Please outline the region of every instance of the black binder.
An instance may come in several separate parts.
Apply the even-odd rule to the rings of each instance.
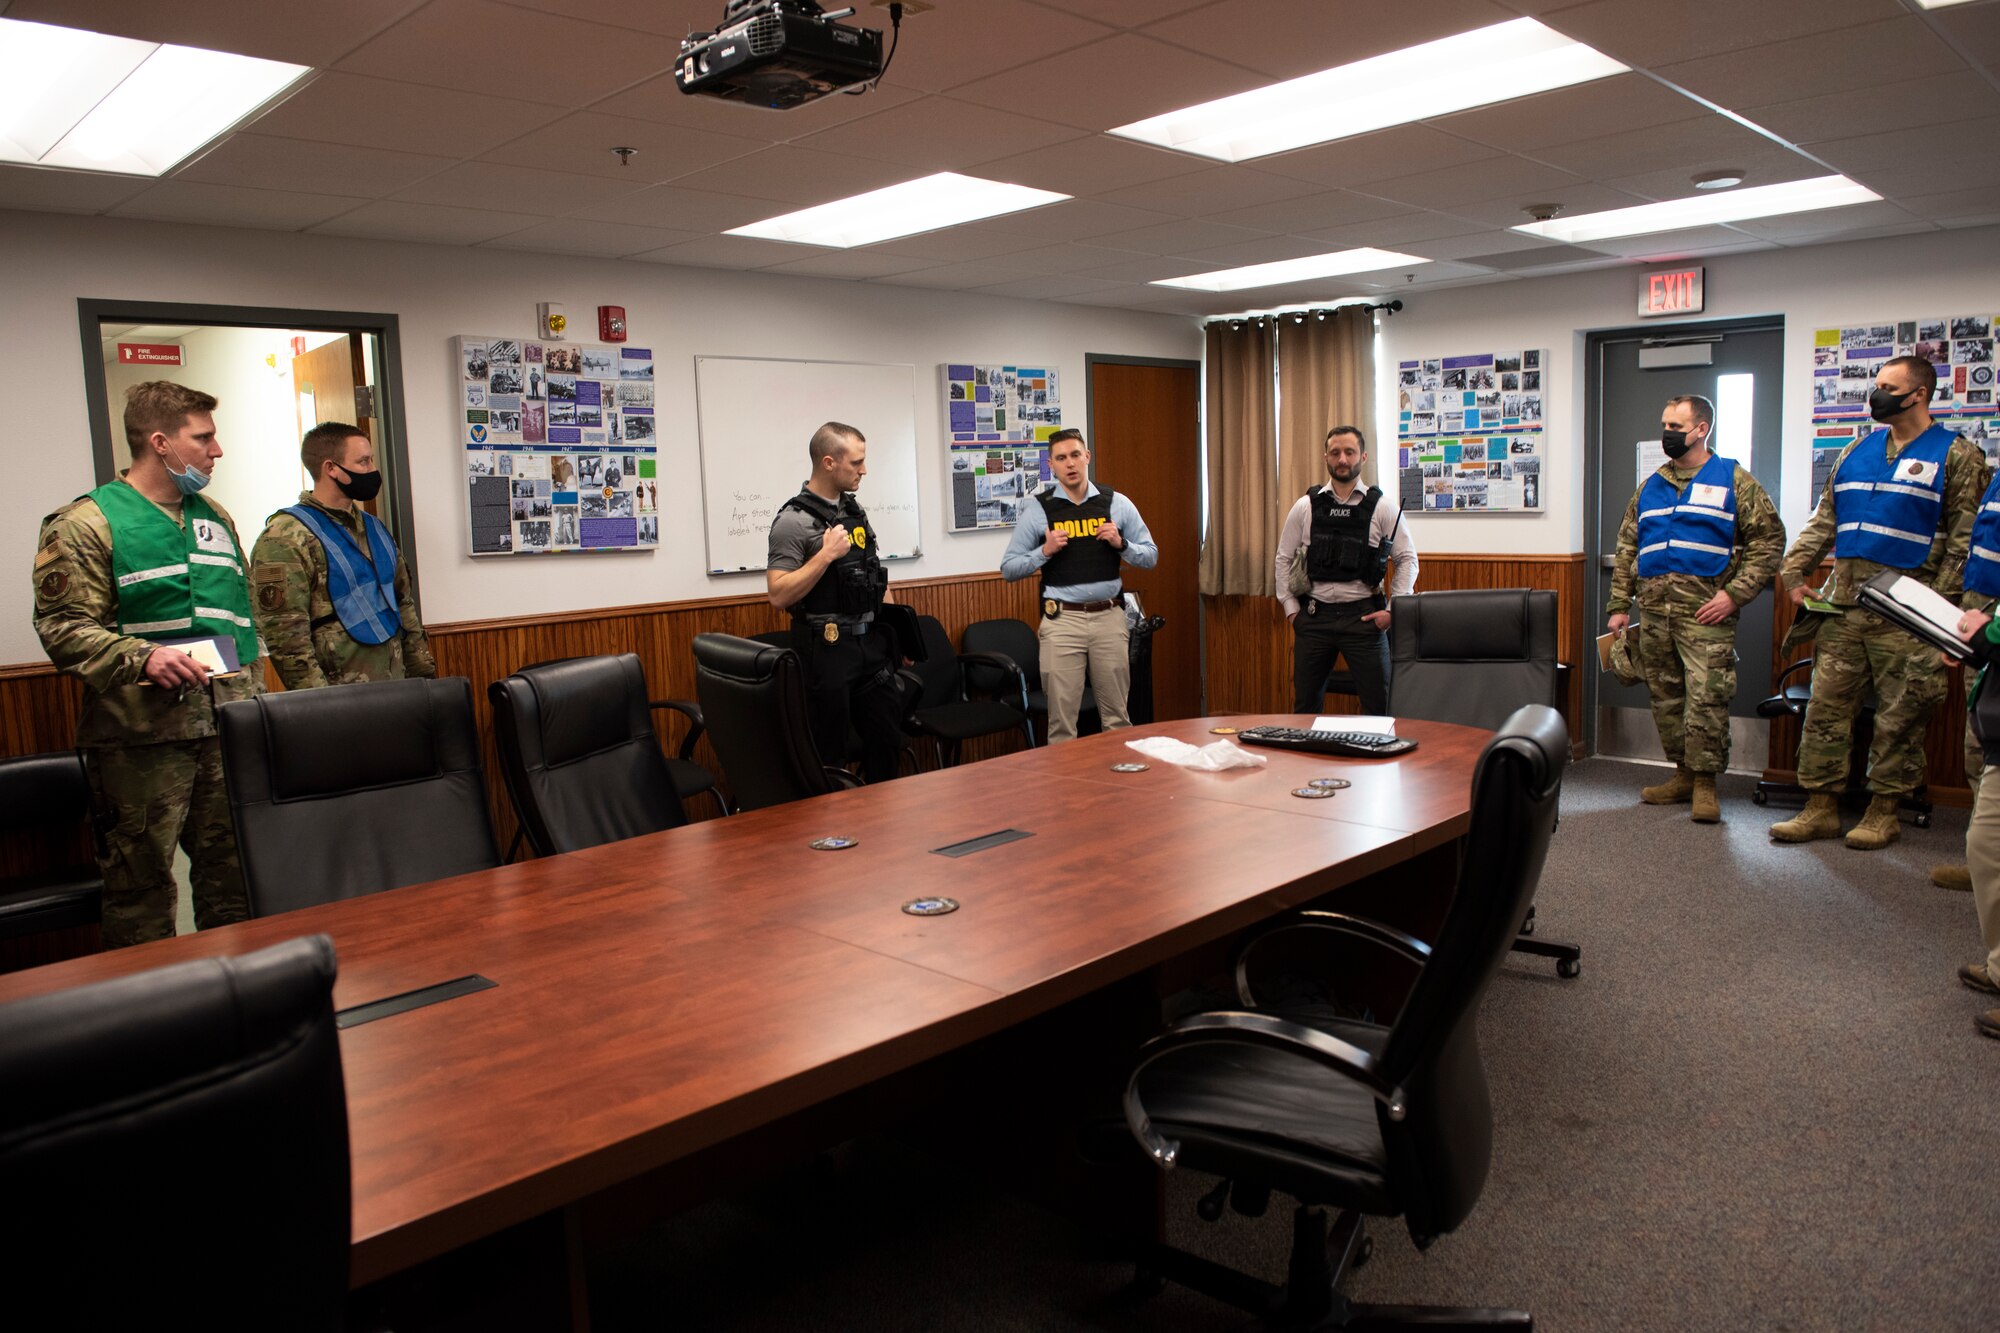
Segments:
[[[874,623],[891,634],[899,657],[915,662],[927,661],[927,652],[916,612],[909,605],[885,601],[877,611]]]
[[[1863,607],[1923,641],[1958,662],[1971,660],[1981,655],[1974,646],[1959,638],[1955,632],[1945,629],[1895,599],[1893,589],[1908,576],[1892,571],[1886,571],[1866,581],[1859,591],[1859,602]]]

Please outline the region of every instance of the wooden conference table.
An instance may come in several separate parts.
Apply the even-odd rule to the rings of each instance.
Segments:
[[[353,1285],[362,1286],[995,1034],[1363,878],[1440,851],[1447,858],[1467,827],[1471,770],[1489,733],[1445,724],[1401,722],[1420,747],[1402,759],[1353,761],[1267,750],[1269,767],[1205,775],[1156,763],[1145,773],[1112,773],[1110,765],[1139,758],[1123,741],[1152,734],[1209,743],[1208,727],[1297,719],[1235,717],[1171,722],[1081,740],[590,849],[0,976],[0,1002],[196,957],[235,954],[315,931],[332,936],[341,966],[334,1002],[343,1009],[476,973],[498,985],[342,1031],[353,1169]],[[1034,835],[955,858],[932,850],[1010,828]],[[1347,776],[1354,785],[1330,800],[1301,800],[1289,792],[1314,776]],[[935,893],[963,904],[950,916],[908,916],[899,905]],[[851,851],[815,852],[807,842],[830,833],[859,838]]]

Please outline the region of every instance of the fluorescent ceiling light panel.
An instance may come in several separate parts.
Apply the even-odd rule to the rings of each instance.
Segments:
[[[1968,2],[1970,0],[1917,0],[1918,5],[1927,10],[1944,8]]]
[[[1113,135],[1227,162],[1238,162],[1627,72],[1627,67],[1526,17],[1381,55],[1112,129]]]
[[[1265,263],[1157,281],[1153,285],[1217,292],[1270,286],[1284,283],[1430,263],[1428,259],[1401,253],[1370,248],[1362,248],[1326,254]]]
[[[37,23],[0,18],[0,160],[148,176],[162,175],[310,72],[307,67],[184,46],[162,45]]]
[[[944,228],[1066,200],[1069,195],[943,172],[732,229],[725,234],[803,244],[848,248]]]
[[[1879,194],[1841,175],[1817,178],[1685,198],[1515,226],[1513,231],[1574,244],[1766,217],[1844,207],[1879,200]]]

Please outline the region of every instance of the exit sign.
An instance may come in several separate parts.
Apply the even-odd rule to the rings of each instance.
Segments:
[[[182,365],[182,346],[172,344],[145,344],[120,342],[116,345],[120,364]]]
[[[1695,266],[1650,272],[1641,276],[1636,313],[1642,317],[1699,313],[1704,309],[1704,266]]]

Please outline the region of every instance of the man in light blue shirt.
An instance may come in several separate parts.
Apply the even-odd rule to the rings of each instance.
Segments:
[[[1130,685],[1129,626],[1121,600],[1120,563],[1143,569],[1155,566],[1159,555],[1145,522],[1129,498],[1089,482],[1090,453],[1080,431],[1066,428],[1049,437],[1050,465],[1056,481],[1023,502],[1000,572],[1010,583],[1040,572],[1043,614],[1038,635],[1041,676],[1048,701],[1048,743],[1074,739],[1086,673],[1093,688],[1104,730],[1131,726],[1126,704]]]

